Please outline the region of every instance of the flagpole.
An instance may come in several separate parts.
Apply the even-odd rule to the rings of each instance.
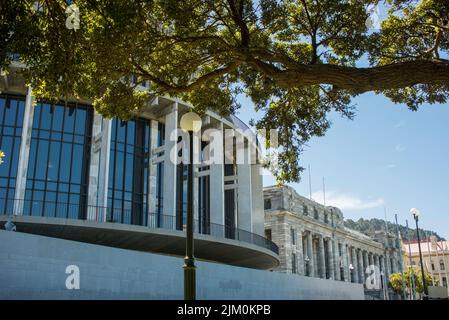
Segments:
[[[412,257],[410,240],[408,239],[409,258],[410,260],[410,267],[411,277],[410,275],[412,285],[411,290],[412,291],[411,298],[414,300],[416,300],[415,286],[414,277],[414,273],[412,261]],[[406,220],[406,226],[407,230],[409,229],[408,224],[408,220]],[[424,279],[423,280],[424,282]]]
[[[326,198],[325,183],[325,179],[323,176],[323,194],[324,206],[326,206]]]
[[[312,199],[312,191],[311,176],[311,171],[310,164],[308,165],[309,179],[309,197],[311,201]]]

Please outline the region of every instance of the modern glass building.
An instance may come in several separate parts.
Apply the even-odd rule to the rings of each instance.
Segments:
[[[186,219],[188,166],[184,161],[177,163],[172,160],[174,149],[182,159],[181,138],[172,132],[179,130],[179,120],[191,107],[184,102],[164,97],[153,97],[146,108],[127,121],[116,118],[107,119],[96,113],[88,101],[79,101],[55,103],[34,100],[31,89],[25,87],[19,75],[13,70],[0,78],[0,148],[6,155],[0,169],[0,217],[14,220],[20,231],[46,234],[59,237],[129,248],[182,255],[183,239]],[[202,130],[199,136],[199,148],[204,152],[212,147],[216,154],[225,154],[223,161],[210,162],[201,152],[193,168],[193,204],[198,258],[259,268],[273,268],[279,263],[276,244],[264,238],[264,219],[261,169],[258,163],[226,161],[225,138],[207,137],[206,130],[222,133],[227,129],[238,129],[232,141],[241,140],[247,153],[250,140],[248,128],[234,116],[223,117],[208,111],[202,118]],[[220,258],[219,245],[224,245],[229,252]],[[232,143],[230,152],[236,154],[236,144]],[[202,251],[206,244],[216,245]],[[65,230],[55,227],[64,224]],[[118,232],[123,242],[118,243]],[[92,228],[102,231],[94,233]],[[139,232],[144,234],[139,240]]]

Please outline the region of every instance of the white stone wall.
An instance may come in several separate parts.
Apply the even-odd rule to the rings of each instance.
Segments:
[[[183,259],[174,257],[120,249],[34,235],[15,232],[0,231],[0,299],[183,299]],[[361,285],[306,277],[276,272],[272,272],[197,261],[197,299],[278,299],[282,300],[293,299],[364,299],[363,289]],[[65,284],[67,276],[65,272],[67,265],[78,265],[80,272],[80,290],[67,290]]]

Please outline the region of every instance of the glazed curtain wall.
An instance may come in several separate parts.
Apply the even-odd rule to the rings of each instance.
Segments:
[[[0,214],[11,214],[13,210],[13,201],[15,193],[16,178],[17,174],[19,152],[21,140],[24,107],[25,103],[24,97],[11,96],[5,95],[0,95],[0,149],[6,154],[0,167]]]
[[[112,123],[111,148],[109,171],[108,210],[108,221],[119,222],[128,224],[147,225],[147,218],[148,179],[150,120],[136,119],[125,122],[115,118]]]
[[[65,105],[61,104],[38,103],[34,111],[30,150],[24,206],[24,215],[85,219],[86,212],[90,154],[93,108],[84,105],[72,104]]]

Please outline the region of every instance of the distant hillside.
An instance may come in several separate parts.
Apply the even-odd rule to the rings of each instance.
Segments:
[[[371,235],[374,231],[378,231],[385,230],[385,221],[380,219],[372,218],[374,219],[366,220],[361,217],[358,221],[354,221],[350,219],[346,219],[344,222],[345,226],[349,228],[363,233],[367,235]],[[403,239],[406,240],[417,240],[416,233],[416,229],[412,227],[415,225],[413,220],[413,226],[409,226],[408,230],[405,226],[399,225],[399,230]],[[420,228],[420,238],[426,238],[426,236],[435,235],[437,238],[437,240],[446,240],[439,236],[436,232],[428,230],[424,230]],[[396,225],[390,222],[387,222],[387,227],[390,232],[396,232]]]

